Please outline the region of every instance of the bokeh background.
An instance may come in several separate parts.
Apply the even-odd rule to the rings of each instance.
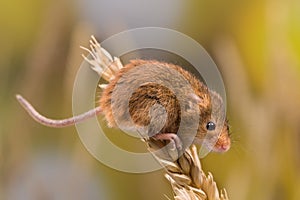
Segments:
[[[128,174],[108,168],[92,157],[81,143],[74,127],[59,129],[43,127],[32,120],[15,101],[15,94],[20,93],[30,100],[43,113],[56,118],[71,116],[72,110],[72,89],[77,70],[82,62],[80,45],[87,46],[90,35],[93,34],[101,41],[118,32],[132,28],[150,26],[159,26],[174,29],[186,34],[202,44],[216,62],[223,76],[227,92],[228,113],[232,131],[233,147],[227,154],[211,154],[202,160],[203,170],[212,172],[219,187],[226,188],[231,200],[300,200],[300,26],[300,2],[296,0],[263,0],[245,1],[231,0],[227,1],[213,0],[208,1],[198,0],[190,1],[168,0],[161,1],[131,0],[105,0],[55,0],[51,1],[39,0],[18,1],[14,0],[0,0],[0,199],[6,200],[107,199],[166,199],[165,195],[172,199],[171,187],[163,177],[163,170],[144,174]],[[124,140],[124,146],[135,145],[135,142]],[[112,131],[112,140],[118,142]]]

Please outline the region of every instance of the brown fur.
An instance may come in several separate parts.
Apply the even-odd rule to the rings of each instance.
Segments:
[[[217,110],[223,106],[223,102],[220,96],[216,93],[209,90],[206,86],[190,73],[179,66],[172,64],[151,60],[132,60],[129,64],[125,65],[120,71],[115,74],[115,78],[109,82],[108,86],[104,90],[101,96],[100,102],[100,106],[110,127],[115,127],[119,126],[123,128],[144,127],[148,126],[148,135],[152,136],[158,133],[177,133],[181,122],[188,124],[187,129],[183,130],[184,134],[180,138],[190,137],[188,128],[192,127],[195,117],[195,110],[193,106],[198,106],[200,113],[196,117],[200,117],[199,124],[197,125],[196,138],[201,140],[207,136],[208,132],[205,125],[211,120],[217,117],[212,117],[212,106],[216,106]],[[221,133],[219,137],[214,133],[213,137],[217,137],[216,148],[216,152],[223,145],[230,145],[230,141],[227,122],[221,124],[217,124]],[[132,92],[127,104],[124,97],[130,90],[130,87],[136,84],[139,86]],[[155,105],[159,105],[163,107],[167,114],[166,121],[162,124],[164,117],[161,109],[156,109]],[[191,87],[192,92],[198,96],[200,100],[195,104],[195,100],[189,96],[191,92],[188,87]],[[188,82],[188,84],[174,77],[174,71],[178,73]],[[160,83],[162,81],[173,86],[173,90]],[[145,67],[143,71],[139,70],[139,67]],[[114,98],[113,93],[116,92],[118,96]],[[130,115],[131,121],[126,114],[126,113]],[[148,77],[150,80],[143,80]]]

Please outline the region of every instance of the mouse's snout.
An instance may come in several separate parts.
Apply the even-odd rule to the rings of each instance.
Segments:
[[[221,152],[225,152],[229,150],[231,146],[231,140],[230,138],[228,125],[224,125],[224,126],[220,135],[219,136],[217,141],[213,148],[213,151],[223,153]]]

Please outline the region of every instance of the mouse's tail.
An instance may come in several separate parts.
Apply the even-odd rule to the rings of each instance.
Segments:
[[[36,110],[29,102],[20,95],[16,95],[16,97],[19,102],[22,106],[29,114],[32,118],[41,124],[51,127],[60,128],[70,126],[83,121],[90,118],[94,117],[99,114],[102,113],[102,109],[99,107],[97,107],[86,112],[82,114],[68,118],[62,119],[51,119],[46,117],[42,115],[38,112]]]
[[[101,47],[100,43],[96,40],[94,36],[91,36],[90,45],[90,49],[84,47],[80,47],[90,53],[90,54],[87,58],[84,54],[83,56],[86,61],[92,65],[92,69],[99,74],[100,77],[104,78],[108,82],[115,77],[116,74],[123,66],[119,58],[117,57],[112,57],[108,51]]]

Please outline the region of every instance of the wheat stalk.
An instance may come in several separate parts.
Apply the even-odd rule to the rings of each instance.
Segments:
[[[196,146],[194,145],[184,151],[184,152],[179,158],[174,161],[174,156],[179,153],[176,148],[164,148],[164,150],[157,153],[157,150],[162,147],[162,143],[159,141],[150,139],[146,141],[150,150],[158,161],[163,165],[166,171],[165,177],[170,183],[172,187],[174,194],[175,200],[229,200],[226,190],[224,189],[219,192],[219,191],[211,173],[206,174],[201,170],[201,165]]]

